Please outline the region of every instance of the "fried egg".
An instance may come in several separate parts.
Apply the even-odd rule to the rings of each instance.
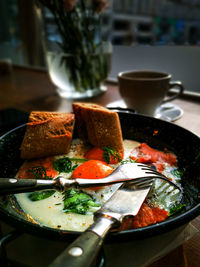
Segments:
[[[66,212],[64,206],[63,193],[57,192],[45,199],[37,201],[33,201],[28,197],[30,193],[16,194],[16,198],[23,211],[38,224],[52,228],[64,230],[81,232],[86,230],[93,223],[94,213],[96,211],[109,199],[121,184],[114,184],[116,185],[102,187],[98,190],[84,189],[84,192],[93,198],[93,201],[99,206],[92,206],[85,215],[71,212]],[[174,188],[166,182],[158,179],[155,179],[148,197],[148,201],[159,208],[169,211],[172,204],[179,202],[182,196],[178,190]],[[78,139],[72,141],[70,152],[66,155],[55,156],[55,160],[66,156],[70,158],[83,159],[85,154],[90,148],[89,146]],[[128,159],[132,155],[136,155],[138,152],[138,148],[141,144],[136,141],[128,140],[123,140],[124,150],[124,160]],[[180,178],[173,174],[175,169],[174,166],[162,161],[163,167],[163,174],[167,176],[172,181],[180,186]],[[66,178],[71,178],[72,173],[63,173],[58,174]],[[111,166],[115,169],[118,165],[116,164]],[[83,164],[78,161],[74,164]]]
[[[93,222],[93,212],[100,208],[94,207],[92,211],[87,214],[83,215],[75,213],[67,213],[63,212],[64,203],[63,200],[63,195],[56,191],[53,195],[45,199],[38,201],[31,201],[28,197],[28,193],[17,194],[16,197],[19,204],[25,213],[29,215],[35,221],[41,225],[64,230],[75,231],[79,231],[81,232],[87,229]],[[102,205],[111,197],[114,192],[118,189],[119,185],[117,184],[111,186],[107,186],[95,191],[93,190],[85,190],[88,194],[92,196],[95,201],[101,205]],[[84,158],[84,154],[89,148],[88,146],[78,139],[73,139],[71,146],[70,151],[67,155],[63,155],[55,157],[55,159],[65,156],[72,158]],[[124,159],[128,158],[132,150],[140,144],[138,142],[129,140],[124,140]],[[71,173],[61,173],[62,177],[69,178],[71,175]],[[117,165],[114,166],[117,167]]]

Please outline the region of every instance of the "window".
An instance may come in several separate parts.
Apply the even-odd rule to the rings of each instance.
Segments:
[[[110,78],[116,79],[118,71],[132,69],[157,69],[170,72],[176,76],[173,78],[182,80],[185,84],[187,90],[191,91],[200,92],[200,87],[197,85],[200,83],[198,71],[200,62],[200,0],[117,0],[113,0],[113,7],[104,12],[103,23],[104,36],[110,39],[114,46],[113,65]],[[41,67],[45,67],[45,63],[44,54],[42,50],[41,39],[39,35],[41,31],[40,26],[34,13],[34,0],[0,0],[0,59],[10,58],[13,63]],[[44,9],[46,30],[50,38],[55,39],[59,38],[51,14]]]

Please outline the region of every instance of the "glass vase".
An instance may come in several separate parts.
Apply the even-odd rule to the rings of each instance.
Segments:
[[[112,51],[111,39],[110,30],[112,23],[112,16],[110,16],[112,10],[112,6],[109,2],[109,0],[103,1],[96,0],[92,1],[79,0],[77,1],[67,1],[69,0],[58,1],[54,0],[48,1],[39,0],[36,6],[36,15],[42,27],[42,41],[46,58],[48,70],[51,79],[57,88],[57,92],[61,97],[69,99],[76,99],[87,98],[99,95],[106,91],[106,87],[104,83],[108,76],[110,70]],[[107,23],[103,23],[103,15],[106,19]],[[103,13],[106,8],[106,13]]]
[[[104,83],[108,76],[110,70],[111,64],[112,50],[112,46],[110,42],[103,42],[93,54],[89,54],[83,51],[82,53],[74,54],[68,54],[64,52],[60,49],[56,48],[56,45],[52,45],[52,41],[50,45],[46,46],[46,56],[49,74],[52,81],[57,87],[57,92],[62,98],[73,99],[89,98],[92,97],[97,96],[105,92],[107,88]]]

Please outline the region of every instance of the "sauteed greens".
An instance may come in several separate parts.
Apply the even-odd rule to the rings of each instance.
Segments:
[[[67,189],[63,194],[63,201],[64,203],[63,212],[71,212],[79,214],[85,214],[90,211],[94,211],[93,207],[98,207],[102,206],[97,203],[95,203],[93,197],[88,194],[87,194],[80,190],[74,189]],[[43,200],[52,196],[57,191],[53,190],[48,190],[44,191],[39,191],[28,194],[28,198],[32,201],[38,201]]]
[[[169,212],[169,216],[171,216],[181,211],[185,210],[186,206],[186,204],[180,203],[178,204],[172,204],[170,207]]]
[[[37,201],[42,200],[48,198],[54,194],[56,192],[53,190],[47,190],[45,191],[39,191],[33,192],[29,194],[28,193],[28,198],[32,201]]]
[[[69,173],[71,172],[78,166],[76,165],[73,166],[72,161],[70,158],[66,157],[62,158],[60,158],[54,161],[53,165],[56,171],[57,170],[58,172],[62,172]]]
[[[63,211],[66,212],[72,212],[80,214],[85,214],[93,207],[100,207],[100,205],[94,202],[93,198],[88,194],[87,194],[82,191],[73,189],[68,189],[70,190],[66,190],[63,194],[64,207]]]

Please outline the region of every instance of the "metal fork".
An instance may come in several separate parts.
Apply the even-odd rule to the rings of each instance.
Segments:
[[[139,163],[138,166],[142,168],[142,170],[146,171],[146,177],[140,177],[130,181],[131,184],[137,186],[137,188],[143,187],[151,185],[154,179],[160,179],[166,182],[170,185],[177,189],[181,192],[182,192],[182,188],[175,183],[170,180],[164,175],[161,173],[157,171],[152,167],[150,167],[147,165]],[[148,176],[148,175],[152,175],[153,176]]]
[[[151,167],[147,165],[139,163],[127,163],[121,165],[114,170],[110,175],[105,178],[95,179],[87,179],[83,178],[71,179],[66,179],[61,176],[51,180],[37,179],[28,179],[6,178],[0,178],[0,194],[7,194],[27,192],[34,191],[45,190],[43,189],[56,190],[62,192],[71,187],[78,188],[86,188],[104,186],[110,185],[112,184],[129,182],[133,186],[142,187],[150,185],[154,179],[160,179],[164,180],[176,188],[181,191],[181,188],[166,177]]]

